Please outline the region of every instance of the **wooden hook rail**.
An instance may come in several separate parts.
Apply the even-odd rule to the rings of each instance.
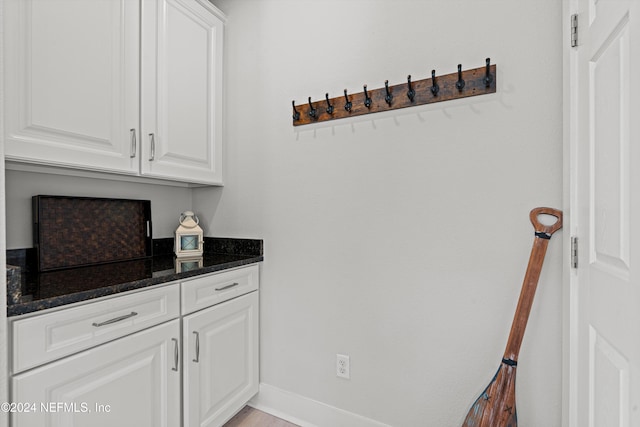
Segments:
[[[324,100],[312,102],[310,96],[307,103],[296,105],[292,101],[293,111],[293,125],[297,126],[338,119],[432,103],[492,93],[496,93],[496,75],[497,65],[490,65],[490,59],[486,58],[486,66],[462,71],[458,64],[458,72],[437,76],[434,69],[431,78],[413,81],[409,75],[406,83],[389,86],[387,80],[384,87],[370,90],[365,84],[361,93],[348,94],[346,88],[343,96],[332,98],[327,93]]]

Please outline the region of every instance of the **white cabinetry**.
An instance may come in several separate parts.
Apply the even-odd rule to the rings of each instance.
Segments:
[[[142,109],[141,140],[142,156],[141,171],[143,175],[207,183],[222,183],[222,96],[223,22],[214,12],[208,1],[182,0],[142,0]]]
[[[180,291],[178,284],[145,290],[124,296],[104,300],[12,321],[12,370],[14,374],[101,344],[123,336],[178,317],[180,313],[179,303]]]
[[[33,412],[17,412],[12,414],[12,427],[101,427],[124,426],[149,427],[174,427],[180,425],[180,416],[179,323],[178,319],[171,321],[63,359],[13,377],[13,402],[34,403]]]
[[[8,0],[4,4],[5,153],[6,159],[45,164],[134,173],[138,170],[138,158],[133,153],[131,129],[139,129],[139,123],[139,6],[136,1]]]
[[[180,422],[181,377],[180,360],[180,286],[176,283],[159,287],[11,321],[12,341],[12,401],[16,404],[30,404],[29,411],[18,411],[11,414],[13,427],[47,426],[60,427],[128,426],[177,426]]]
[[[223,35],[222,15],[207,0],[47,0],[6,0],[4,13],[5,91],[5,153],[8,161],[166,179],[193,183],[222,184],[221,126]]]
[[[77,427],[124,426],[147,427],[220,427],[249,401],[259,388],[259,265],[252,265],[196,277],[188,280],[43,313],[11,319],[12,347],[12,403],[35,405],[30,412],[12,412],[12,427]]]
[[[185,427],[219,427],[245,405],[248,400],[258,392],[258,293],[254,291],[248,294],[187,316],[183,319],[184,355],[184,407]]]

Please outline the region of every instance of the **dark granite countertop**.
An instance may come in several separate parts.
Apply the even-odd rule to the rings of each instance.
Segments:
[[[177,260],[173,254],[173,239],[154,239],[154,256],[148,258],[46,272],[36,272],[33,250],[7,250],[7,316],[15,316],[133,290],[263,261],[263,240],[218,238],[205,238],[205,252],[201,261],[188,262],[182,259],[183,264],[177,268]]]

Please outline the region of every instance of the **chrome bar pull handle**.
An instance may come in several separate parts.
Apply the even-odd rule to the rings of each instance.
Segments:
[[[172,338],[172,340],[174,343],[174,367],[171,369],[174,371],[178,371],[179,357],[178,339],[174,338]]]
[[[92,326],[97,327],[99,327],[114,323],[133,317],[137,315],[139,313],[133,311],[129,314],[125,315],[108,320],[100,323],[96,323],[96,322],[92,323]]]
[[[215,288],[215,291],[220,291],[228,289],[239,285],[238,281],[233,283],[219,288]]]
[[[195,349],[196,353],[194,360],[193,358],[193,362],[199,363],[199,346],[200,348],[199,341],[199,334],[197,331],[193,331],[193,335],[194,333],[196,337],[195,345]]]
[[[154,133],[150,133],[149,135],[150,139],[150,156],[149,161],[154,161],[155,157],[155,137]]]
[[[136,156],[137,145],[136,136],[136,132],[135,128],[131,128],[133,129],[130,129],[130,138],[131,142],[130,151],[130,158],[135,158]]]

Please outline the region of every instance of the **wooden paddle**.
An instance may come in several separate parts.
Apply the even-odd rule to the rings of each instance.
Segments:
[[[562,227],[562,211],[542,207],[533,209],[530,213],[530,218],[535,230],[534,242],[507,344],[502,361],[493,379],[474,403],[468,413],[462,427],[517,427],[517,421],[515,399],[515,385],[517,360],[540,274],[549,240],[554,232]],[[552,215],[558,219],[553,225],[541,224],[538,218],[541,214]]]

